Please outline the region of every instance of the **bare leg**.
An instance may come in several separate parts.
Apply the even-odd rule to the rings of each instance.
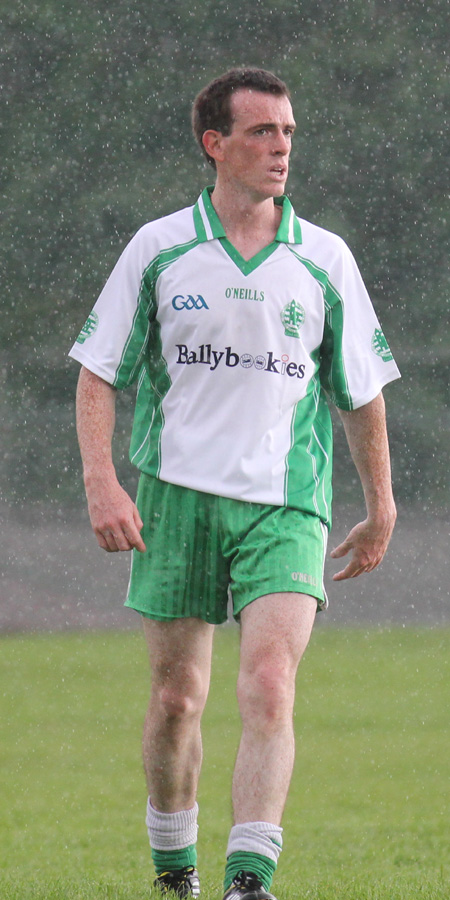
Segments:
[[[295,679],[298,665],[309,640],[317,608],[317,600],[307,595],[289,593],[269,595],[258,599],[245,608],[241,616],[241,660],[238,684],[238,697],[242,723],[242,735],[233,777],[233,807],[235,824],[258,821],[280,824],[292,773],[294,758],[294,740],[292,719],[295,690]]]
[[[151,696],[144,727],[143,746],[143,757],[149,795],[155,808],[162,812],[175,812],[192,808],[195,802],[202,759],[202,746],[200,726],[202,714],[207,697],[209,686],[214,627],[198,619],[189,618],[165,622],[144,619],[144,629],[149,652],[152,677]]]

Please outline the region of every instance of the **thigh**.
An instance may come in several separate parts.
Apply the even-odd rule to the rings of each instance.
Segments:
[[[288,677],[294,678],[300,661],[309,641],[314,623],[317,609],[317,599],[304,593],[275,593],[258,598],[244,608],[240,616],[241,630],[241,674],[259,667],[262,661],[265,666],[274,667]]]
[[[143,626],[148,650],[153,687],[169,686],[182,692],[206,695],[209,687],[214,627],[208,623],[196,618],[177,619],[165,622],[157,621],[143,617]]]
[[[292,594],[297,593],[315,597],[318,608],[326,608],[327,600],[323,582],[323,576],[328,532],[319,518],[291,508],[247,504],[235,521],[230,516],[230,554],[231,588],[234,616],[238,618],[246,606],[261,596]]]
[[[163,622],[185,618],[199,618],[211,624],[219,624],[227,619],[227,594],[229,579],[228,564],[221,554],[218,523],[217,497],[164,482],[147,475],[140,475],[137,503],[144,524],[142,535],[146,545],[146,552],[133,552],[130,580],[126,604],[151,619]]]

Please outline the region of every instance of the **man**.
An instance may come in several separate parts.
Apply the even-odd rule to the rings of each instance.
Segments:
[[[373,570],[385,553],[395,521],[382,387],[399,375],[350,252],[341,239],[296,217],[284,191],[295,124],[287,87],[270,72],[238,68],[213,81],[195,98],[193,130],[216,175],[215,188],[205,190],[195,205],[143,226],[124,251],[71,353],[82,364],[77,399],[79,436],[90,517],[99,545],[108,552],[134,550],[127,604],[142,614],[152,673],[151,697],[144,729],[144,761],[148,790],[147,825],[159,889],[184,897],[200,895],[196,852],[198,779],[202,758],[200,722],[208,691],[214,625],[226,620],[228,587],[241,631],[238,699],[243,728],[232,784],[234,822],[228,842],[224,891],[226,900],[275,900],[269,890],[282,844],[281,820],[292,771],[294,750],[292,718],[296,669],[308,642],[317,609],[327,605],[322,575],[331,500],[331,426],[325,391],[338,408],[365,494],[367,517],[331,555],[337,558],[352,554],[336,581]],[[117,482],[111,455],[115,392],[136,381],[137,397],[130,456],[141,472],[136,506]]]

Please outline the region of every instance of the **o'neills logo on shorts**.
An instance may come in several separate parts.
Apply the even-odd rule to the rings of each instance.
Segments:
[[[317,579],[314,577],[306,573],[296,572],[291,573],[292,580],[298,582],[310,585],[316,587],[317,585]]]
[[[290,357],[286,353],[277,358],[272,351],[268,351],[264,354],[253,355],[249,353],[238,354],[232,350],[231,346],[226,347],[222,350],[213,349],[211,344],[201,344],[195,350],[189,349],[186,344],[177,344],[178,357],[176,361],[177,365],[207,365],[211,371],[215,371],[219,366],[233,368],[240,366],[245,369],[254,368],[258,370],[300,379],[304,378],[305,370],[305,365],[290,361]]]

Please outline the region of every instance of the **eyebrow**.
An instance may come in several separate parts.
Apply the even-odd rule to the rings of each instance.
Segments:
[[[277,123],[272,121],[268,122],[257,123],[249,126],[249,130],[264,128],[273,129],[277,127]],[[288,128],[294,131],[296,127],[296,123],[294,121],[283,124],[283,128]]]

